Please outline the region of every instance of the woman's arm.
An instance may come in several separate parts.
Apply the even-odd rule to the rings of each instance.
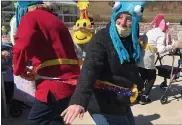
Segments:
[[[95,83],[98,78],[101,71],[104,66],[105,58],[107,53],[105,49],[100,42],[100,38],[102,35],[100,31],[100,33],[98,32],[89,43],[88,51],[79,77],[77,86],[75,91],[70,101],[69,106],[69,107],[62,112],[61,115],[63,117],[66,124],[71,124],[75,119],[78,115],[82,118],[84,113],[86,110],[91,96],[93,92],[94,86]]]
[[[5,50],[1,51],[1,59],[7,59],[8,57],[9,55],[10,57],[10,52],[6,51],[8,50]]]
[[[101,71],[104,66],[104,64],[105,58],[107,53],[105,49],[101,44],[100,41],[101,33],[97,33],[89,43],[88,46],[88,51],[85,59],[84,62],[81,72],[79,77],[77,86],[75,91],[70,101],[70,105],[76,104],[81,106],[85,108],[86,109],[90,99],[91,93],[92,95],[94,85],[99,76],[99,75]]]
[[[166,37],[160,36],[162,37],[158,37],[157,40],[157,50],[160,54],[164,54],[163,53],[172,51],[173,49],[172,45],[166,45],[165,41],[166,43],[165,38]]]

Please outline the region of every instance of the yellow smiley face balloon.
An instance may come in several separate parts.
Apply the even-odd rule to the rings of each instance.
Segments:
[[[90,41],[93,35],[94,34],[90,32],[85,30],[76,30],[78,31],[73,31],[73,38],[74,42],[76,42],[78,44],[84,44]],[[83,27],[90,28],[91,26],[90,20],[88,19],[79,19],[78,21],[77,19],[77,23],[76,21],[75,27]]]

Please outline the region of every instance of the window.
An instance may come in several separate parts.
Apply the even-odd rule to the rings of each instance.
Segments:
[[[77,18],[77,16],[71,16],[71,22],[76,22]]]
[[[71,6],[69,7],[70,13],[71,14],[77,14],[77,7],[75,6]]]
[[[61,4],[63,5],[60,5],[57,11],[57,15],[58,14],[60,19],[61,19],[65,22],[75,22],[77,18],[78,14],[78,10],[76,4],[75,6],[71,5]]]

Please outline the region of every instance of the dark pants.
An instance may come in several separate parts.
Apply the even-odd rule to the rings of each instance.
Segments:
[[[4,82],[5,87],[5,91],[6,99],[7,104],[10,104],[13,96],[14,88],[14,82],[12,81],[8,82]]]
[[[95,122],[96,124],[97,125],[135,125],[135,123],[133,115],[131,109],[130,110],[126,115],[122,116],[117,116],[105,114],[90,114]]]
[[[143,91],[143,95],[149,95],[150,92],[155,82],[156,78],[156,70],[154,69],[146,69],[139,67],[139,72],[140,70],[141,77],[143,80],[143,84],[145,88],[144,93]]]
[[[28,125],[64,125],[64,123],[62,117],[60,116],[61,112],[65,110],[68,106],[68,105],[70,98],[68,98],[57,101],[56,100],[54,96],[50,91],[48,97],[48,102],[46,103],[44,103],[36,99],[29,114],[28,119],[30,120],[30,124]]]

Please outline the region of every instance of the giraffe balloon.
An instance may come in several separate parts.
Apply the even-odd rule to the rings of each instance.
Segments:
[[[88,9],[89,1],[87,0],[79,0],[77,3],[77,7],[79,8],[80,12],[80,16],[78,20],[77,20],[75,25],[73,26],[76,27],[84,27],[89,28],[91,27],[91,23],[89,18],[88,15]],[[93,33],[88,31],[89,30],[81,29],[79,30],[73,31],[73,40],[78,44],[84,44],[90,41],[93,35]]]

